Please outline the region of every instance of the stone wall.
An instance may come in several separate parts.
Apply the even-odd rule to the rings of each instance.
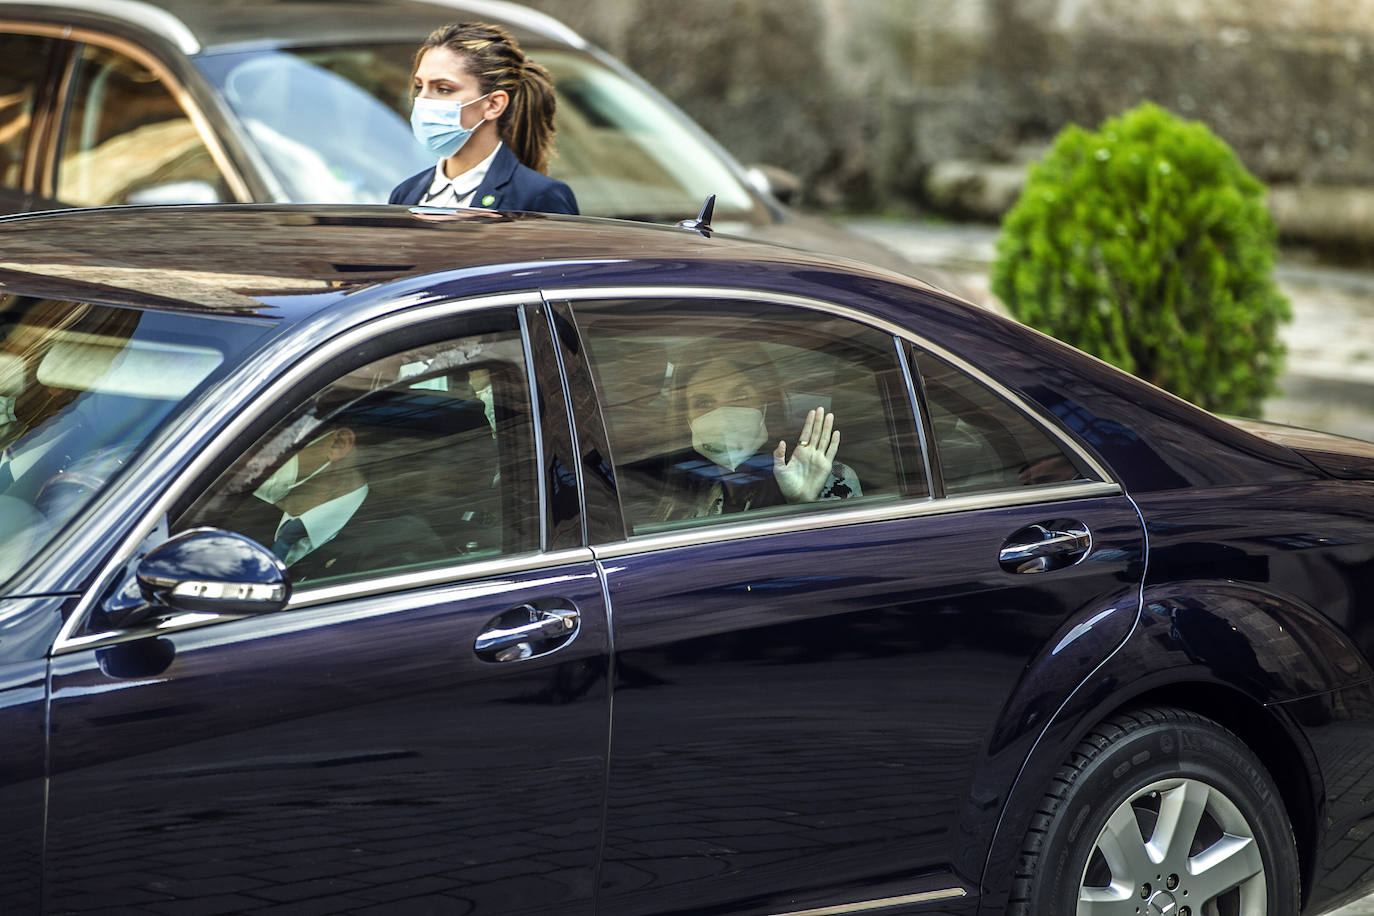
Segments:
[[[992,217],[1013,198],[1025,166],[1067,122],[1093,126],[1145,99],[1205,123],[1233,146],[1249,168],[1273,187],[1273,210],[1287,233],[1296,237],[1374,236],[1368,220],[1374,188],[1374,0],[525,0],[562,20],[627,63],[679,104],[745,162],[765,162],[791,170],[804,180],[804,204],[874,211],[915,207]]]

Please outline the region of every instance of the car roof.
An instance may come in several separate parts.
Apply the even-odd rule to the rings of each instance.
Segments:
[[[432,29],[449,22],[474,20],[498,24],[508,29],[519,42],[530,47],[557,45],[585,48],[588,44],[576,32],[547,14],[504,0],[369,0],[363,3],[346,0],[238,0],[213,4],[202,0],[159,0],[155,4],[138,0],[25,0],[0,4],[0,16],[34,16],[69,24],[139,29],[175,45],[188,55],[244,44],[302,44],[401,41],[417,44]]]
[[[570,286],[691,285],[789,290],[800,293],[851,277],[864,283],[897,279],[904,287],[926,286],[882,269],[787,248],[679,228],[613,220],[480,210],[432,211],[385,205],[270,205],[249,204],[103,208],[53,211],[0,218],[0,292],[74,301],[290,320],[366,298],[355,294],[388,285],[388,295],[404,296],[411,288],[443,288],[446,296]]]

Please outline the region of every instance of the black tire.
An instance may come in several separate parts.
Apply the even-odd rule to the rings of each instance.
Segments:
[[[1293,916],[1299,912],[1299,875],[1294,835],[1277,787],[1257,758],[1237,737],[1213,721],[1186,710],[1149,707],[1117,716],[1093,728],[1061,767],[1032,819],[1018,861],[1008,913],[1014,916],[1097,916],[1168,913],[1172,916]]]

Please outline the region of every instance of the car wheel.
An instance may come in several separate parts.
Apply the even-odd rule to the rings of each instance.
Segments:
[[[1062,765],[1034,817],[1020,852],[1009,912],[1018,916],[1107,916],[1111,914],[1168,914],[1172,916],[1291,916],[1299,911],[1298,866],[1292,830],[1276,786],[1258,759],[1239,739],[1215,722],[1183,709],[1151,708],[1120,715],[1095,727]]]

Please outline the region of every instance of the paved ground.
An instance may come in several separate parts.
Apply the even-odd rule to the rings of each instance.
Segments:
[[[1374,273],[1308,265],[1288,257],[1277,268],[1278,283],[1293,304],[1294,318],[1282,334],[1288,349],[1286,371],[1280,381],[1281,394],[1264,405],[1264,419],[1335,432],[1374,441]],[[934,266],[962,284],[967,295],[988,296],[987,267],[992,257],[996,230],[992,227],[870,220],[850,220],[844,224],[897,250],[917,264]]]
[[[1293,306],[1294,318],[1283,333],[1288,352],[1285,373],[1280,380],[1281,394],[1264,404],[1264,419],[1334,432],[1374,441],[1374,273],[1314,266],[1287,257],[1277,268],[1277,280]],[[934,266],[963,287],[960,292],[976,297],[988,297],[987,267],[992,258],[996,229],[979,226],[955,226],[874,220],[852,220],[846,225],[897,250],[917,264]],[[1373,895],[1331,912],[1326,916],[1374,916]]]

